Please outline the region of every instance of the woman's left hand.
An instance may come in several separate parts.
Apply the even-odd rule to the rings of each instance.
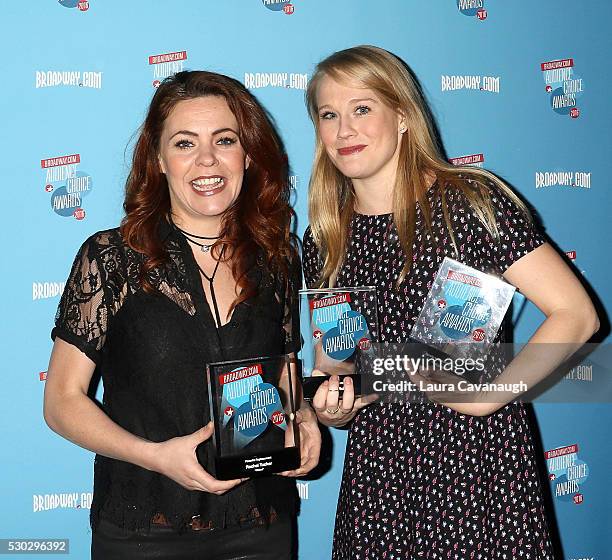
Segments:
[[[321,442],[321,434],[318,425],[317,418],[311,407],[307,404],[303,404],[301,408],[296,413],[296,420],[297,428],[299,432],[298,436],[299,440],[301,464],[297,469],[278,473],[284,476],[297,477],[306,474],[316,467],[319,461]]]

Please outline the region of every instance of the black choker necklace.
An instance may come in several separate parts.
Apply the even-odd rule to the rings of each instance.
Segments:
[[[214,242],[209,244],[204,243],[200,243],[191,238],[206,240],[216,240],[220,238],[220,236],[216,236],[212,237],[208,236],[201,236],[190,233],[185,231],[180,228],[172,221],[172,225],[184,236],[186,240],[195,245],[199,247],[202,252],[207,253],[214,244]]]
[[[219,239],[220,236],[208,237],[210,236],[201,236],[190,233],[185,231],[180,228],[173,222],[172,222],[175,228],[182,233],[187,236],[189,236],[198,239],[212,240]]]

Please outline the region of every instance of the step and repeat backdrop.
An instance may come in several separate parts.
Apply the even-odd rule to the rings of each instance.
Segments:
[[[313,147],[313,131],[304,106],[304,89],[317,61],[336,50],[363,43],[384,47],[404,59],[419,77],[439,125],[449,159],[454,163],[484,166],[504,178],[536,208],[548,234],[598,296],[603,318],[612,301],[609,273],[611,157],[610,65],[612,9],[607,2],[458,0],[419,1],[413,0],[175,0],[41,0],[34,2],[3,2],[0,8],[2,161],[3,179],[2,369],[1,418],[0,538],[68,538],[71,558],[88,558],[90,535],[88,520],[92,486],[92,454],[61,439],[47,428],[42,417],[42,401],[55,311],[76,250],[90,233],[117,225],[122,217],[122,195],[134,138],[155,88],[166,76],[184,69],[206,69],[228,74],[244,82],[270,112],[283,139],[291,165],[291,188],[301,234],[307,225],[307,190]],[[612,411],[608,404],[536,404],[535,409],[542,440],[541,459],[549,485],[565,559],[612,559],[609,433]],[[346,432],[333,430],[323,475],[301,482],[300,559],[329,559]],[[529,305],[516,316],[516,339],[525,341],[543,318],[537,309]],[[586,368],[573,372],[576,384],[590,384],[591,372]]]

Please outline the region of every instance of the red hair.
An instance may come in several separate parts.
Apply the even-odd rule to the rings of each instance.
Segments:
[[[124,207],[126,215],[121,224],[121,232],[124,240],[131,248],[147,256],[142,272],[141,282],[145,290],[151,291],[152,287],[147,280],[147,273],[170,258],[158,235],[159,222],[170,215],[170,199],[166,177],[159,168],[158,158],[160,139],[165,120],[179,101],[208,96],[223,96],[237,121],[240,142],[251,161],[245,173],[242,189],[234,205],[224,213],[221,229],[222,240],[212,248],[218,258],[224,245],[223,260],[231,260],[233,275],[242,291],[231,307],[255,295],[257,286],[251,285],[247,273],[259,255],[271,271],[288,276],[288,263],[295,255],[290,229],[293,212],[289,204],[288,165],[279,139],[265,111],[250,92],[238,81],[226,76],[206,71],[184,71],[171,76],[162,82],[154,95],[134,149],[132,167],[127,180]]]

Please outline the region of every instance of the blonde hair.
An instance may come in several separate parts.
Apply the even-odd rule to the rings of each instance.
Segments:
[[[393,193],[393,219],[406,260],[398,280],[398,285],[407,276],[412,260],[412,247],[416,224],[416,204],[420,206],[427,228],[431,229],[431,210],[426,194],[430,184],[429,178],[436,176],[441,193],[443,213],[454,247],[458,251],[446,202],[445,192],[449,185],[459,188],[465,195],[476,215],[494,237],[498,237],[495,214],[490,202],[490,194],[486,183],[492,183],[509,196],[528,217],[529,212],[522,202],[502,181],[486,170],[472,167],[455,167],[443,158],[428,109],[417,82],[408,68],[399,58],[385,50],[374,46],[363,45],[336,52],[318,64],[307,88],[306,103],[317,133],[314,159],[309,188],[309,219],[314,240],[323,258],[323,267],[319,281],[320,286],[329,286],[339,271],[346,248],[348,230],[354,210],[355,196],[351,181],[338,170],[328,156],[320,137],[317,98],[317,89],[323,77],[327,76],[338,82],[356,82],[375,92],[383,103],[403,116],[407,130],[401,137],[399,161]],[[470,179],[474,182],[470,185],[465,179]]]

